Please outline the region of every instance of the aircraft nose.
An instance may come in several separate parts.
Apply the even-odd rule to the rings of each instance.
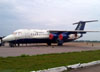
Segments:
[[[3,38],[4,43],[5,42],[14,40],[16,38],[12,35],[9,35]]]

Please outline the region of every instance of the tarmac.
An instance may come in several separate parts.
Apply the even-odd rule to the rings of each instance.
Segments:
[[[85,51],[96,50],[100,50],[100,43],[94,43],[80,42],[71,42],[69,43],[64,43],[64,45],[62,46],[58,46],[55,44],[54,44],[51,46],[47,46],[47,45],[43,43],[44,44],[29,44],[25,45],[27,44],[22,45],[19,47],[9,47],[8,43],[7,45],[6,43],[5,46],[1,46],[0,49],[0,56],[2,57],[15,56],[19,56],[23,54],[30,55],[34,55],[47,54],[56,53],[60,53],[75,52]],[[77,69],[75,69],[68,72],[100,72],[100,65],[96,65],[94,66],[88,67]]]
[[[100,43],[93,43],[79,42],[71,42],[69,43],[64,43],[64,45],[62,46],[58,46],[55,44],[54,44],[51,46],[47,46],[47,45],[43,43],[44,44],[29,44],[25,45],[27,44],[22,45],[19,47],[9,47],[8,43],[7,45],[6,43],[5,46],[1,46],[0,49],[0,56],[4,57],[11,56],[19,56],[24,54],[27,55],[34,55],[47,54],[56,53],[60,53],[75,52],[85,51],[94,50],[100,50]]]

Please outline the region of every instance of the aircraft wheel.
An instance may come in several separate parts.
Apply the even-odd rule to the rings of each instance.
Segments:
[[[63,45],[63,41],[58,41],[58,46],[62,46]]]
[[[2,41],[1,46],[5,46],[5,43],[3,42]]]
[[[2,44],[0,42],[0,46],[2,46]]]
[[[9,43],[10,48],[11,47],[14,47],[14,44],[13,43]]]
[[[62,46],[64,44],[62,43],[58,43],[58,46]]]
[[[19,42],[18,44],[18,48],[20,46]]]
[[[51,42],[48,42],[47,45],[50,46],[51,46]]]

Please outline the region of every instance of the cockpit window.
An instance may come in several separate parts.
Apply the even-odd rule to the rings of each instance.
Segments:
[[[17,35],[23,34],[20,32],[15,32],[12,34]]]

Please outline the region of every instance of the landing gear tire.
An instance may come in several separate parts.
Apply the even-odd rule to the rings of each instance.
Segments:
[[[11,47],[14,47],[14,44],[13,43],[9,43],[10,48]]]
[[[62,46],[64,44],[62,43],[58,43],[58,46]]]
[[[20,46],[19,42],[18,45],[17,43],[18,47]]]
[[[61,40],[62,41],[58,41],[58,46],[62,46],[63,45],[63,41]]]
[[[47,45],[50,46],[51,46],[51,42],[48,42]]]
[[[0,44],[0,48],[2,46],[1,42]]]

